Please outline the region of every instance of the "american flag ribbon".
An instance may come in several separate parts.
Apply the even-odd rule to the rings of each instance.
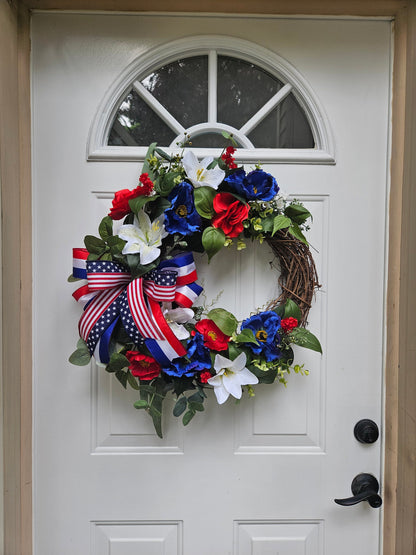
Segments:
[[[180,342],[173,333],[164,317],[159,302],[174,302],[185,307],[191,307],[203,289],[195,282],[197,275],[192,253],[182,253],[167,261],[162,262],[158,268],[139,278],[132,280],[131,275],[123,265],[110,261],[88,261],[88,251],[84,249],[73,249],[73,276],[88,280],[72,294],[77,301],[86,303],[79,324],[80,335],[86,342],[91,353],[106,364],[109,359],[108,348],[113,330],[119,317],[127,333],[138,347],[145,342],[153,345],[153,351],[160,353],[159,359],[168,360],[185,355],[186,351]]]

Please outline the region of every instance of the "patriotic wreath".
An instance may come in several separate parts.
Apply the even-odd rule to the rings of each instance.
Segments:
[[[155,144],[150,145],[137,188],[116,191],[110,212],[99,224],[99,237],[88,235],[84,238],[85,248],[73,248],[74,265],[69,281],[86,280],[72,295],[85,306],[79,322],[80,337],[75,352],[68,358],[72,364],[87,365],[93,357],[124,386],[128,385],[139,392],[139,399],[134,406],[149,413],[157,434],[162,437],[162,404],[169,391],[177,397],[173,412],[186,426],[198,411],[203,411],[207,388],[213,388],[219,405],[231,396],[239,400],[244,390],[253,397],[255,383],[286,383],[286,376],[291,370],[307,376],[308,372],[302,365],[294,364],[293,344],[321,352],[320,342],[305,326],[315,288],[319,287],[315,266],[304,232],[311,214],[300,202],[287,200],[280,192],[275,178],[257,166],[248,173],[234,161],[235,147],[227,147],[216,160],[210,157],[199,161],[192,151],[170,156]],[[227,310],[195,304],[203,289],[198,283],[193,252],[205,252],[210,260],[223,248],[235,243],[238,250],[244,250],[246,238],[270,244],[280,268],[279,283],[282,291],[279,297],[241,322]]]

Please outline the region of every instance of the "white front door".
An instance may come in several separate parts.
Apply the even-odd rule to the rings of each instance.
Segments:
[[[380,511],[365,502],[347,508],[334,504],[334,498],[349,497],[352,478],[364,471],[381,480],[382,440],[370,445],[358,443],[353,434],[354,425],[364,417],[382,424],[382,399],[386,207],[388,166],[391,22],[380,20],[257,18],[253,17],[47,14],[38,13],[33,16],[32,43],[33,60],[34,352],[34,522],[36,555],[227,555],[348,555],[375,555],[380,552]],[[66,362],[76,343],[80,309],[71,298],[72,289],[65,279],[71,272],[71,249],[81,245],[85,234],[94,234],[115,190],[135,187],[141,164],[127,160],[85,161],[89,132],[100,103],[124,69],[141,55],[146,56],[160,45],[186,37],[212,34],[250,41],[288,61],[309,85],[326,114],[328,129],[333,138],[335,164],[307,162],[268,160],[265,169],[275,175],[282,189],[304,202],[314,215],[310,238],[322,286],[310,315],[310,328],[322,341],[324,356],[300,349],[297,356],[310,369],[310,376],[290,375],[287,389],[280,385],[259,387],[255,398],[219,406],[211,394],[204,414],[198,415],[185,429],[167,406],[163,441],[157,437],[145,414],[132,408],[137,393],[125,390],[100,367],[75,367]],[[244,317],[275,293],[276,270],[269,270],[267,248],[220,257],[213,268],[199,263],[200,276],[205,279],[208,298],[224,288],[222,302]]]

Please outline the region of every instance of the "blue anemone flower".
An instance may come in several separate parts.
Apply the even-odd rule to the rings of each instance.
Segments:
[[[241,330],[246,329],[251,329],[259,345],[252,343],[246,343],[255,354],[262,354],[268,362],[280,358],[281,352],[277,345],[280,341],[280,335],[277,333],[281,326],[280,325],[281,319],[274,311],[264,311],[244,320],[241,326]]]
[[[162,369],[166,374],[177,377],[184,377],[182,376],[192,377],[197,373],[205,370],[211,368],[211,358],[209,349],[204,346],[204,339],[202,335],[197,332],[194,337],[189,340],[187,344],[187,354],[186,356],[189,361],[184,358],[177,358],[172,360],[170,366]]]
[[[260,169],[255,170],[246,175],[245,171],[242,169],[238,169],[227,177],[225,180],[237,194],[239,194],[248,200],[255,200],[270,201],[276,196],[279,190],[279,187],[274,177]]]
[[[195,208],[192,185],[186,182],[182,182],[175,186],[167,198],[171,201],[171,207],[165,210],[165,229],[170,233],[180,233],[183,235],[189,235],[200,229],[201,219]]]

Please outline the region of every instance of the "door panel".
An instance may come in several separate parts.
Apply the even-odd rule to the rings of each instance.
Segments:
[[[390,23],[386,21],[225,17],[45,14],[33,16],[34,304],[34,408],[35,554],[40,555],[71,555],[78,553],[129,555],[178,554],[183,555],[234,554],[376,555],[379,551],[379,512],[365,503],[352,507],[338,507],[332,499],[349,496],[351,480],[360,472],[369,472],[381,479],[380,439],[375,445],[360,445],[353,436],[354,424],[362,418],[371,418],[381,425],[386,204],[390,75]],[[71,270],[71,248],[81,246],[84,235],[94,233],[116,190],[135,187],[141,166],[133,162],[87,162],[85,154],[89,130],[99,103],[120,72],[140,54],[176,38],[212,33],[250,39],[285,58],[305,77],[327,112],[336,148],[336,165],[268,164],[263,168],[275,175],[282,189],[304,202],[314,215],[310,238],[322,285],[310,315],[310,329],[320,337],[325,355],[299,350],[298,357],[310,371],[309,377],[290,375],[288,387],[257,387],[255,398],[219,406],[210,394],[205,412],[184,429],[166,406],[163,441],[156,437],[148,417],[132,407],[136,393],[126,392],[99,366],[75,367],[66,362],[76,343],[80,309],[72,300],[66,279]],[[270,266],[271,257],[265,245],[242,252],[223,252],[209,266],[201,258],[196,261],[208,301],[224,288],[219,304],[243,317],[275,296],[277,273]]]

